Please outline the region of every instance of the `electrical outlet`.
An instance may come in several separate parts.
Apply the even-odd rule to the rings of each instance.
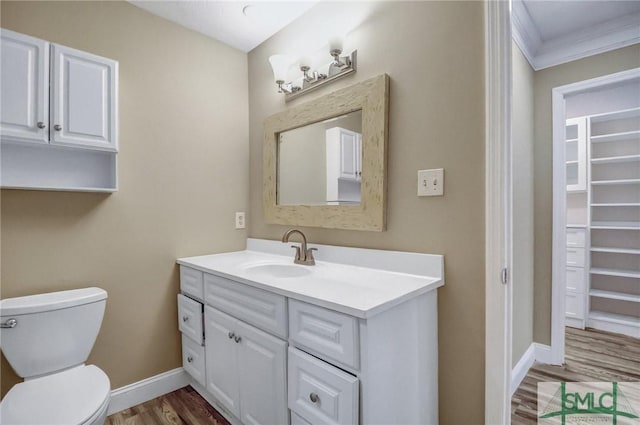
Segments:
[[[245,218],[245,212],[236,212],[235,215],[235,228],[238,229],[243,229],[246,227]]]
[[[417,192],[417,196],[443,196],[444,190],[444,170],[442,169],[418,170]]]

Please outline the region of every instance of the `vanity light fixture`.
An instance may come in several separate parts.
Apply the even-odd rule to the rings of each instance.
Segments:
[[[329,45],[330,54],[333,58],[332,62],[325,66],[326,74],[315,70],[311,71],[311,61],[306,58],[300,60],[300,70],[303,76],[298,79],[288,82],[286,82],[288,71],[293,62],[290,56],[278,54],[269,57],[269,61],[273,70],[275,82],[278,86],[278,93],[284,93],[286,102],[298,97],[323,85],[356,72],[356,63],[357,51],[355,50],[350,54],[346,55],[342,55],[342,39],[332,39]],[[293,82],[301,79],[301,83],[297,85]]]

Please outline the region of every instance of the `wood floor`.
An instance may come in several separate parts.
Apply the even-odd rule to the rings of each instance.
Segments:
[[[183,388],[136,406],[130,408],[107,417],[105,425],[230,425],[229,422],[204,400],[191,386]]]
[[[512,425],[535,425],[537,421],[537,383],[542,381],[555,382],[577,382],[598,381],[609,382],[640,381],[640,339],[625,336],[591,329],[585,330],[566,328],[565,365],[561,366],[554,366],[537,364],[532,367],[515,393],[512,399]]]

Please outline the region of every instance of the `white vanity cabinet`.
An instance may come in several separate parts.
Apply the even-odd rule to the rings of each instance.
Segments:
[[[381,257],[381,251],[316,245],[320,255],[327,254],[341,259],[358,257],[352,266],[318,261],[316,265],[307,268],[293,264],[292,258],[250,251],[180,259],[181,290],[185,295],[194,294],[204,301],[204,370],[192,371],[194,361],[184,366],[192,378],[191,385],[233,424],[321,425],[438,424],[437,288],[442,285],[443,256],[388,251]],[[289,248],[275,241],[250,242],[257,247]],[[268,273],[284,273],[270,279]],[[383,269],[372,269],[368,264],[375,264]],[[189,353],[191,348],[183,345],[183,352]],[[189,332],[184,325],[183,336]],[[199,379],[204,372],[205,383]],[[263,266],[267,274],[258,271]]]
[[[326,146],[327,168],[327,175],[337,176],[339,178],[358,181],[361,181],[361,170],[362,142],[361,134],[350,130],[339,127],[336,127],[326,130]]]
[[[112,192],[117,190],[117,159],[118,143],[117,118],[118,62],[113,60],[1,28],[0,59],[1,66],[0,105],[0,139],[2,143],[2,188]]]

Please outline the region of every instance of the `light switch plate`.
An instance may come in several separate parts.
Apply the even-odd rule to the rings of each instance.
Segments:
[[[420,170],[418,172],[418,177],[417,196],[443,196],[444,192],[444,171],[441,167],[440,169]]]

